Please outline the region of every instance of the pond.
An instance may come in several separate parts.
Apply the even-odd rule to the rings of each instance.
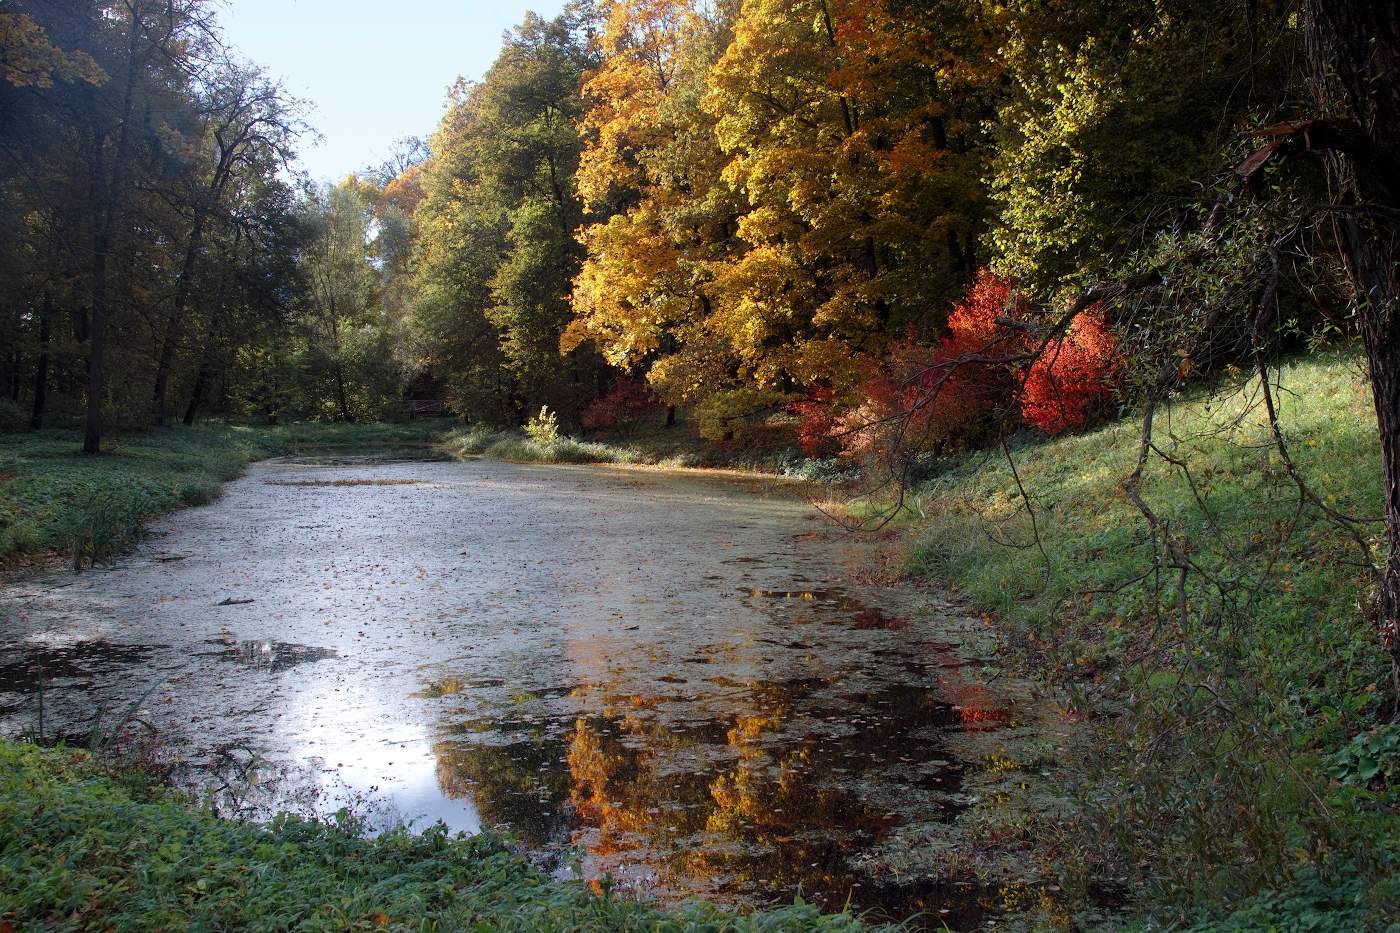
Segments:
[[[936,595],[893,582],[886,546],[847,534],[783,484],[748,477],[630,469],[334,456],[257,464],[213,505],[161,518],[141,548],[119,563],[77,575],[55,568],[0,589],[0,730],[13,735],[42,728],[78,739],[130,712],[180,763],[182,778],[213,792],[227,812],[297,806],[324,813],[349,805],[375,825],[442,821],[455,830],[502,829],[548,870],[671,901],[696,895],[739,906],[803,899],[936,925],[975,926],[996,909],[995,898],[941,858],[970,807],[997,789],[985,766],[1046,742],[1054,717],[1025,688],[987,666],[988,630]],[[1017,784],[1045,779],[1031,768]]]

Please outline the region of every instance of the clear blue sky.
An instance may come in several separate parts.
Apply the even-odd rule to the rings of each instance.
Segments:
[[[271,75],[282,79],[290,92],[312,102],[310,121],[325,138],[319,146],[303,145],[301,165],[316,179],[337,180],[348,173],[384,160],[394,140],[406,135],[430,136],[441,114],[446,92],[458,75],[478,80],[496,57],[503,32],[519,23],[528,9],[549,17],[563,9],[562,0],[287,0],[222,0],[219,13],[227,41],[248,59],[267,68]]]

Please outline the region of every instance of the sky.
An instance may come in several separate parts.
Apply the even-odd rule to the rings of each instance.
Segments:
[[[301,165],[314,179],[336,181],[350,173],[384,161],[395,140],[407,135],[430,137],[442,113],[447,91],[458,76],[479,80],[499,52],[502,34],[521,20],[528,9],[549,17],[562,10],[563,0],[249,0],[221,0],[220,17],[227,43],[284,83],[289,92],[312,103],[309,121],[325,138],[318,144],[309,139],[303,143]]]

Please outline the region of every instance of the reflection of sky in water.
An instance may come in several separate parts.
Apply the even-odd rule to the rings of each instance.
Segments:
[[[291,757],[318,765],[325,810],[358,803],[355,797],[367,798],[375,807],[375,826],[400,820],[420,829],[441,820],[451,831],[479,832],[482,824],[470,798],[452,799],[439,790],[437,760],[426,732],[421,726],[397,723],[385,716],[385,709],[396,704],[380,704],[371,691],[346,683],[325,686],[320,692],[299,694],[297,705],[287,714],[297,739]]]
[[[483,462],[261,466],[229,486],[220,502],[156,522],[152,545],[112,572],[26,584],[25,614],[0,636],[0,667],[39,643],[78,647],[44,659],[70,675],[45,697],[54,725],[142,702],[149,721],[190,750],[190,766],[238,775],[269,760],[289,773],[259,781],[259,792],[288,799],[296,812],[331,812],[344,803],[378,829],[400,818],[421,827],[440,819],[455,831],[502,826],[532,852],[567,856],[576,845],[593,877],[604,871],[663,896],[713,893],[742,904],[788,900],[796,888],[838,907],[848,893],[899,916],[953,906],[960,896],[938,888],[940,849],[904,842],[932,837],[970,801],[963,768],[999,748],[973,739],[1017,727],[1003,690],[980,683],[959,641],[982,625],[954,614],[912,612],[908,590],[854,580],[863,547],[824,526],[802,502],[758,495],[737,481],[593,468],[532,467]],[[0,702],[0,730],[23,728],[26,707],[7,713]],[[894,858],[914,849],[932,854],[911,872]],[[88,642],[115,638],[114,651]]]

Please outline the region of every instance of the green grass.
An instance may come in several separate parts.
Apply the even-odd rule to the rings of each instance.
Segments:
[[[0,561],[11,561],[19,556],[56,552],[72,556],[77,563],[106,559],[136,541],[144,518],[176,507],[207,503],[217,496],[221,484],[237,476],[249,460],[271,455],[279,449],[267,432],[250,428],[176,428],[117,437],[100,457],[82,455],[77,432],[59,431],[0,435]]]
[[[859,922],[848,916],[825,916],[805,905],[741,916],[698,904],[667,910],[592,893],[581,884],[547,880],[493,835],[453,839],[440,827],[420,834],[394,833],[366,839],[345,826],[280,817],[266,827],[218,819],[170,791],[148,785],[135,776],[109,773],[86,753],[0,741],[0,928],[63,930],[241,929],[256,930],[597,930],[712,931],[855,930]]]
[[[222,484],[236,477],[249,461],[311,449],[344,447],[367,448],[434,442],[447,426],[438,420],[402,424],[352,425],[311,423],[269,427],[209,425],[127,433],[109,439],[100,457],[81,454],[79,433],[65,430],[0,434],[0,566],[28,557],[57,553],[71,557],[76,565],[106,560],[133,544],[141,534],[143,520],[173,508],[206,504],[218,496]]]
[[[1378,755],[1399,754],[1389,745],[1363,741],[1390,712],[1388,660],[1373,627],[1357,608],[1366,586],[1356,542],[1317,508],[1303,504],[1271,441],[1255,383],[1241,375],[1212,392],[1177,400],[1157,418],[1157,442],[1183,469],[1154,454],[1141,491],[1198,566],[1184,581],[1157,561],[1160,541],[1121,490],[1137,456],[1140,421],[1132,417],[1078,435],[1046,439],[1023,435],[1012,446],[1020,487],[1000,450],[954,457],[914,495],[916,539],[909,562],[914,576],[949,589],[999,623],[1014,658],[1027,672],[1060,685],[1060,697],[1092,719],[1079,812],[1053,830],[1061,859],[1084,864],[1137,908],[1175,923],[1222,916],[1243,903],[1252,923],[1275,912],[1279,928],[1349,928],[1351,913],[1309,927],[1289,909],[1326,917],[1326,905],[1376,918],[1400,910],[1400,792],[1376,776],[1385,766],[1370,761],[1353,781],[1337,777],[1358,740]],[[1297,467],[1329,505],[1352,516],[1380,515],[1381,485],[1374,413],[1358,352],[1346,347],[1292,362],[1279,373],[1281,421]],[[1383,528],[1369,523],[1362,533],[1375,546]],[[1034,525],[1022,499],[1022,485],[1034,505]]]
[[[918,491],[915,505],[927,514],[911,562],[917,574],[955,588],[976,607],[990,611],[1021,635],[1064,641],[1052,659],[1072,675],[1119,665],[1139,643],[1139,623],[1163,620],[1176,593],[1170,585],[1158,592],[1155,577],[1124,585],[1151,567],[1156,547],[1148,525],[1120,489],[1136,458],[1140,423],[1133,417],[1087,433],[1049,440],[1024,437],[1012,449],[1023,486],[1032,498],[1043,549],[1003,544],[1032,542],[1032,527],[1014,478],[1000,451],[962,457]],[[1297,689],[1294,699],[1308,709],[1333,715],[1353,732],[1373,715],[1386,672],[1381,645],[1356,607],[1362,576],[1355,544],[1316,509],[1308,508],[1272,568],[1247,582],[1264,582],[1246,619],[1211,616],[1207,588],[1195,582],[1189,592],[1201,621],[1232,627],[1248,660],[1283,665],[1276,672]],[[1262,568],[1278,524],[1293,519],[1297,495],[1270,443],[1263,413],[1248,384],[1241,390],[1180,401],[1159,418],[1158,443],[1187,463],[1210,513],[1201,507],[1182,473],[1155,456],[1142,488],[1149,505],[1192,541],[1196,560],[1216,571],[1241,577],[1231,557],[1245,554],[1252,570]],[[1379,515],[1381,488],[1374,416],[1359,358],[1350,352],[1333,352],[1284,367],[1281,417],[1295,461],[1312,484],[1337,508],[1351,515]],[[1331,704],[1360,696],[1370,698],[1361,710]],[[1381,526],[1371,525],[1367,535],[1377,541]]]
[[[445,447],[458,456],[482,456],[514,462],[627,464],[700,469],[729,469],[776,474],[820,482],[838,482],[851,479],[849,467],[834,460],[814,460],[806,457],[794,444],[782,443],[758,447],[732,447],[711,443],[693,434],[685,424],[668,427],[648,426],[622,434],[587,440],[563,436],[553,443],[540,443],[520,431],[479,426],[460,428],[446,434]]]

